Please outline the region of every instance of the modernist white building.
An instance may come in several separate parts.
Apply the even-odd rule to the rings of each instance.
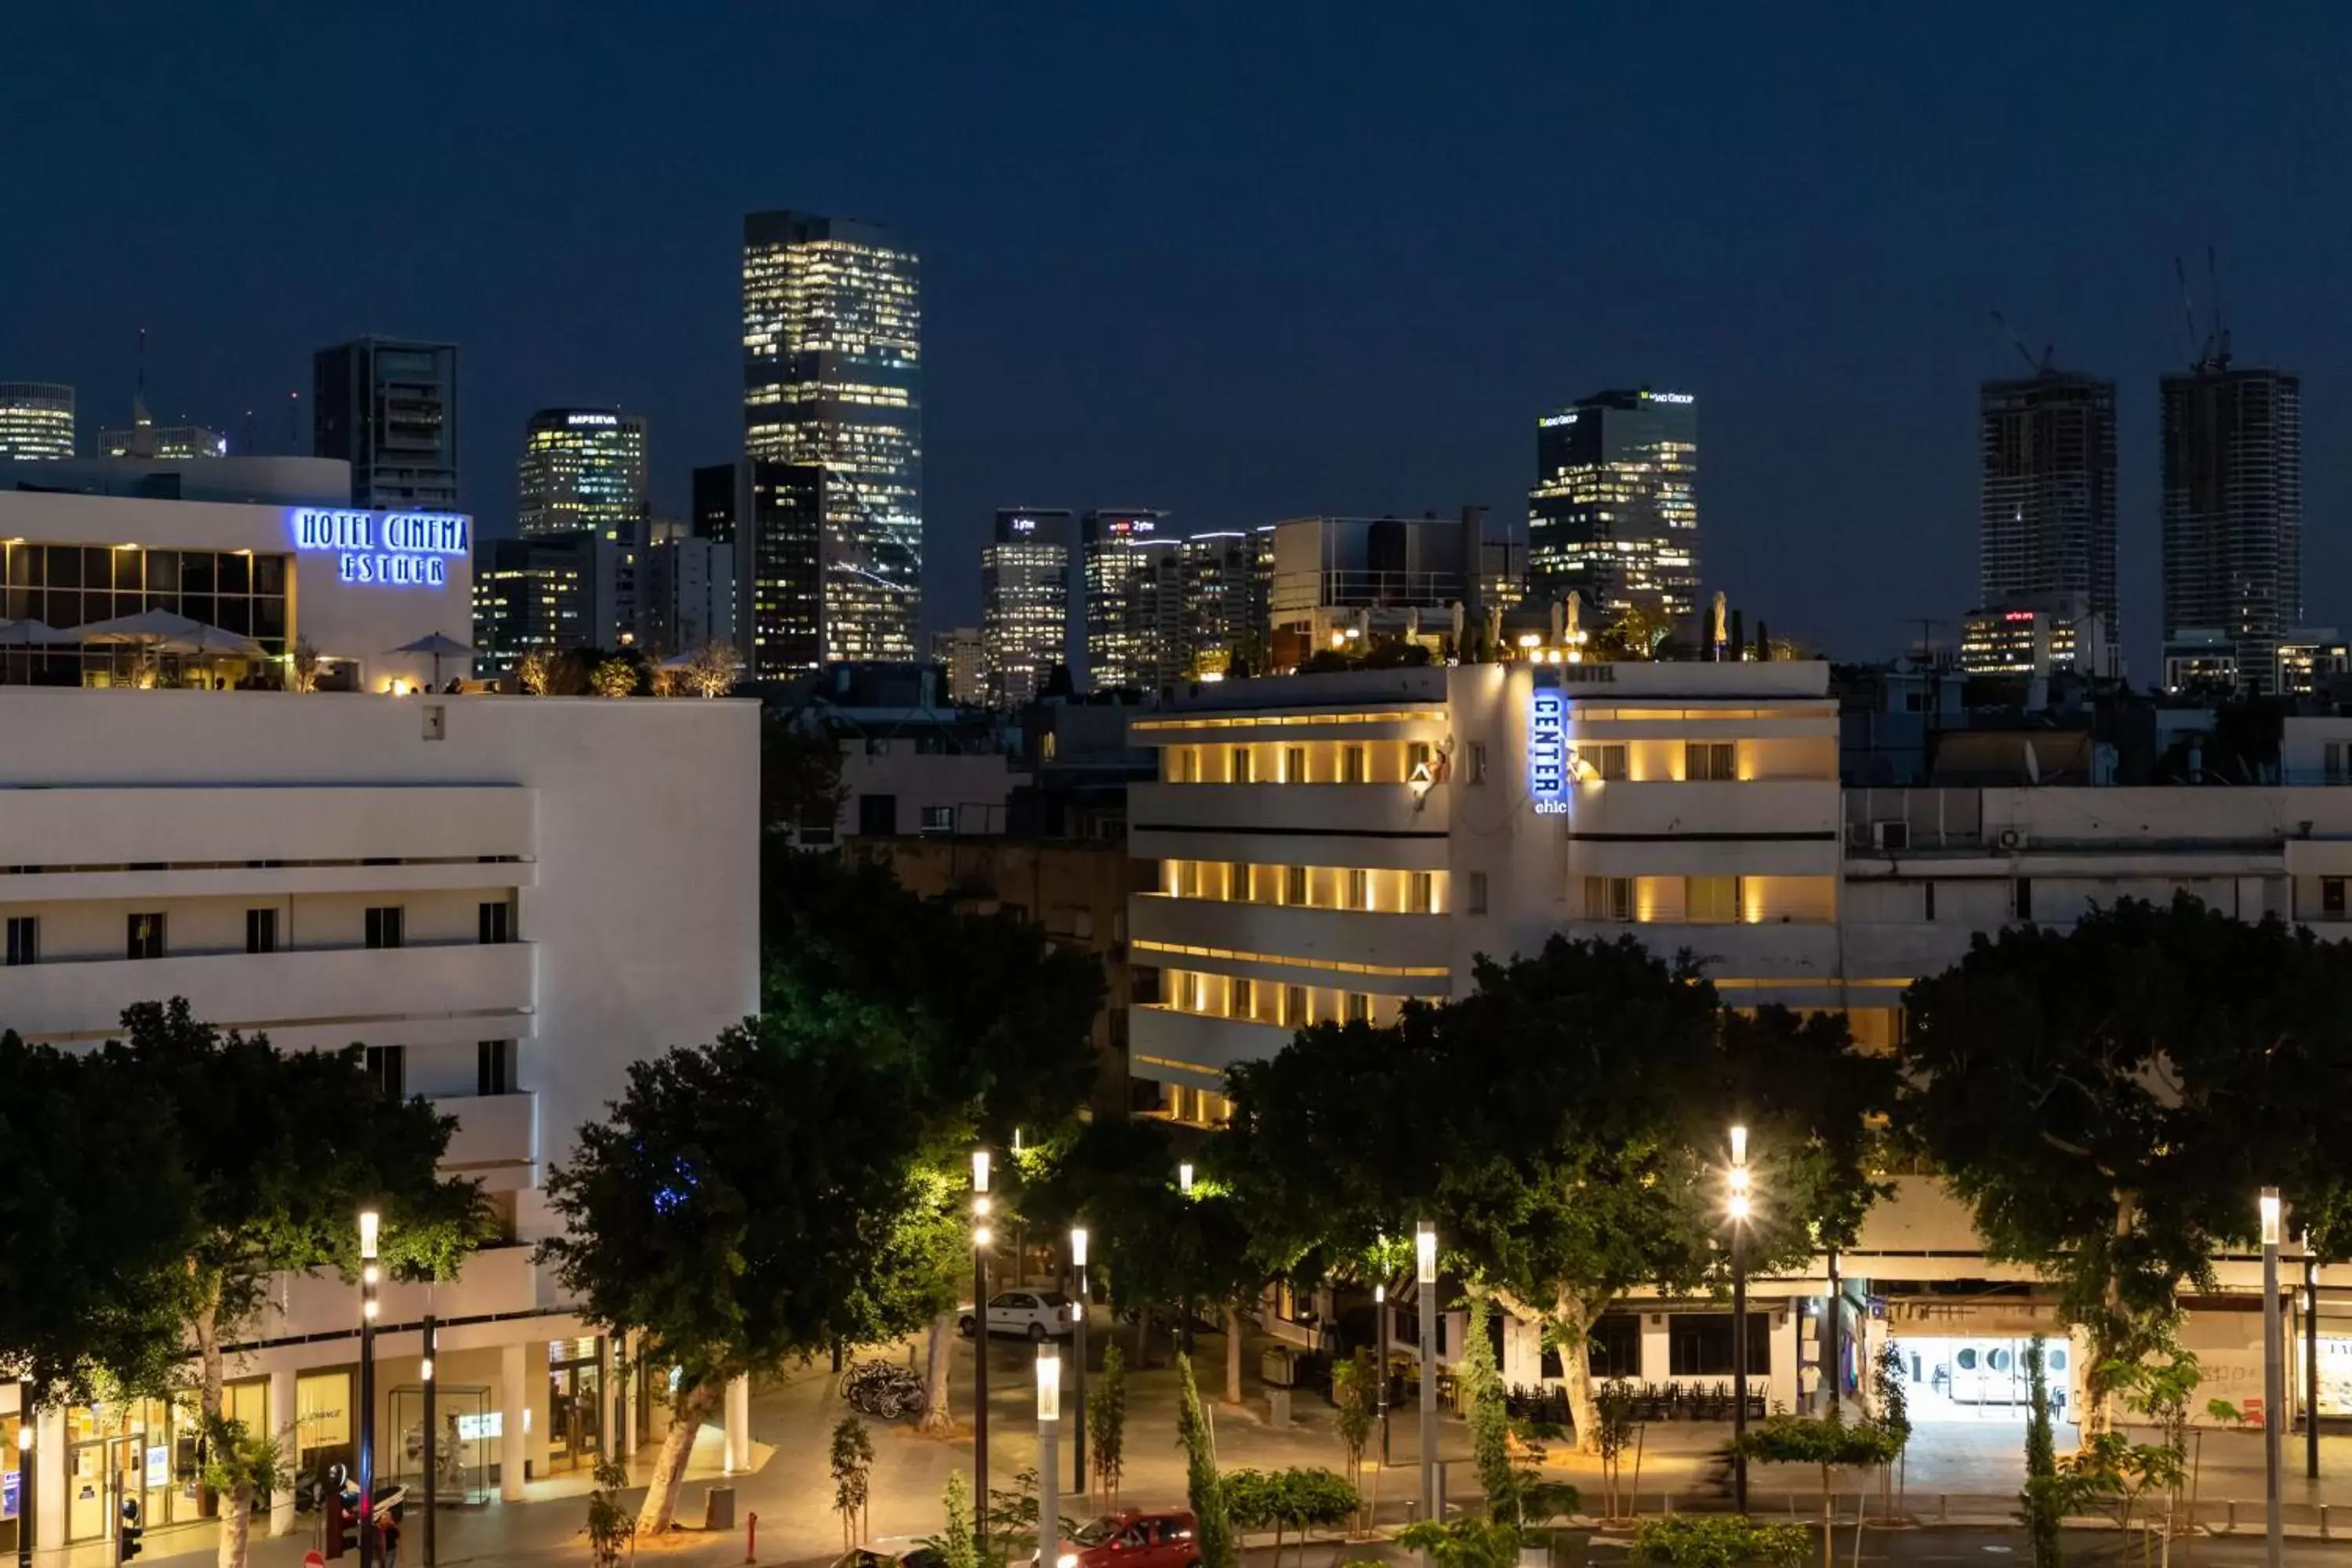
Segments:
[[[0,968],[0,1026],[71,1049],[108,1038],[129,1004],[184,995],[198,1018],[268,1037],[281,1048],[367,1045],[374,1071],[459,1119],[446,1167],[480,1179],[502,1224],[503,1240],[475,1256],[454,1284],[385,1287],[378,1326],[378,1473],[415,1479],[420,1320],[440,1320],[440,1407],[459,1420],[465,1491],[520,1499],[527,1485],[633,1446],[651,1411],[614,1373],[614,1346],[578,1317],[530,1252],[553,1227],[543,1180],[624,1085],[630,1062],[710,1037],[757,1008],[757,708],[749,702],[14,688],[0,691],[0,896],[9,961]],[[285,1278],[229,1361],[230,1413],[278,1434],[305,1473],[349,1454],[354,1436],[357,1292],[331,1278]],[[103,1539],[120,1498],[135,1498],[155,1531],[192,1521],[196,1501],[179,1468],[194,1437],[184,1409],[145,1404],[38,1415],[36,1539],[44,1550]],[[395,636],[394,612],[346,584],[320,590],[304,610],[368,650]],[[15,1450],[15,1385],[0,1391],[0,1424]],[[294,1503],[281,1493],[271,1523],[290,1530]],[[295,551],[306,596],[317,567]]]
[[[1905,988],[1959,960],[1973,935],[2021,919],[2060,925],[2121,896],[2167,900],[2178,889],[2250,919],[2271,913],[2352,937],[2352,790],[2327,787],[1842,790],[1835,707],[1822,663],[1517,663],[1202,684],[1130,726],[1132,742],[1160,751],[1159,781],[1129,791],[1129,852],[1139,862],[1129,911],[1132,963],[1157,969],[1156,998],[1130,1009],[1130,1067],[1181,1120],[1217,1120],[1225,1068],[1277,1052],[1301,1024],[1338,1017],[1391,1021],[1406,998],[1466,994],[1476,954],[1533,953],[1549,937],[1637,935],[1665,951],[1694,950],[1729,1005],[1841,1010],[1865,1047],[1895,1044]],[[2015,1341],[2052,1321],[2048,1299],[2032,1294],[1908,1318],[1904,1289],[1962,1279],[2025,1287],[2026,1275],[1988,1263],[1960,1209],[1928,1180],[1906,1179],[1900,1198],[1877,1209],[1844,1277],[1887,1293],[1874,1317],[1850,1293],[1847,1316],[1917,1342],[1922,1399],[2011,1411],[2022,1394]],[[1604,1325],[1617,1362],[1638,1380],[1714,1383],[1729,1373],[1728,1314],[1660,1301]],[[1798,1407],[1827,1293],[1826,1274],[1775,1284],[1768,1377],[1774,1397]],[[2352,719],[2288,720],[2284,777],[2352,783]],[[2195,1313],[2188,1339],[2224,1382],[2258,1364],[2259,1313]],[[1515,1325],[1505,1344],[1506,1378],[1532,1384],[1546,1370],[1534,1330]],[[2322,1300],[2323,1358],[2352,1370],[2352,1309]],[[2224,1263],[2224,1285],[2244,1289],[2253,1265]],[[2352,1415],[2352,1379],[2322,1407]]]

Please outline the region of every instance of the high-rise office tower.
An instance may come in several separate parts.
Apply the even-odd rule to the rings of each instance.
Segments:
[[[76,435],[74,389],[60,384],[0,381],[0,461],[68,458],[75,455]]]
[[[1160,532],[1166,513],[1150,510],[1111,510],[1088,512],[1083,526],[1086,638],[1090,683],[1096,690],[1124,687],[1153,689],[1182,679],[1186,671],[1179,542]]]
[[[1643,390],[1607,390],[1538,419],[1538,481],[1529,492],[1528,554],[1528,593],[1538,601],[1562,600],[1571,591],[1580,594],[1586,609],[1603,617],[1630,605],[1679,618],[1697,605],[1696,416],[1693,394]]]
[[[830,472],[823,526],[824,661],[913,659],[923,584],[919,258],[879,226],[785,210],[747,215],[743,233],[745,450],[754,459],[820,465]]]
[[[992,700],[1010,706],[1024,705],[1039,695],[1053,667],[1066,662],[1069,618],[1070,562],[1074,518],[1068,510],[1003,509],[995,513],[993,539],[982,550],[982,639],[987,690]]]
[[[2226,347],[2208,353],[2188,371],[2164,375],[2160,385],[2164,636],[2168,667],[2176,646],[2211,639],[2214,634],[2234,652],[2237,684],[2264,694],[2279,690],[2278,653],[2284,634],[2302,625],[2300,387],[2298,376],[2268,368],[2231,368]]]
[[[1182,625],[1188,676],[1223,676],[1237,659],[1263,667],[1269,629],[1270,604],[1261,594],[1271,587],[1271,571],[1257,570],[1261,539],[1271,540],[1271,528],[1254,531],[1218,531],[1192,536],[1181,542],[1179,552]]]
[[[455,345],[366,338],[317,352],[314,356],[313,456],[346,460],[352,467],[352,504],[370,510],[459,510],[457,368]]]
[[[824,519],[833,479],[824,466],[746,458],[734,465],[698,467],[693,472],[691,526],[696,538],[732,546],[730,565],[735,584],[734,636],[748,679],[780,680],[813,672],[825,661],[827,600],[819,567]],[[731,495],[721,480],[732,479]]]
[[[692,652],[707,644],[736,647],[737,591],[731,543],[684,534],[660,539],[648,545],[645,571],[646,596],[640,616],[641,637],[647,646],[665,658]]]
[[[984,661],[984,642],[981,627],[964,626],[933,633],[931,643],[931,662],[945,667],[950,700],[961,706],[980,706],[988,702],[988,689]]]
[[[1980,508],[1980,605],[1992,608],[2012,600],[2078,599],[2100,618],[2108,640],[2117,637],[2115,383],[2052,368],[2046,363],[2038,374],[2026,379],[1986,381],[1979,388]]]
[[[476,542],[473,579],[474,642],[478,663],[489,670],[510,671],[529,652],[553,653],[587,647],[611,648],[618,641],[611,569],[614,546],[583,530]]]
[[[560,408],[541,410],[528,419],[519,468],[518,531],[522,536],[587,530],[610,542],[623,542],[649,518],[646,479],[646,430],[643,418],[609,409]]]

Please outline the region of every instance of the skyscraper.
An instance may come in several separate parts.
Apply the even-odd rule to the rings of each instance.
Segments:
[[[933,633],[931,642],[931,661],[946,668],[950,700],[960,706],[977,706],[986,704],[988,694],[982,628],[975,626],[963,626]]]
[[[1253,661],[1262,669],[1269,631],[1270,603],[1265,595],[1271,584],[1271,527],[1254,531],[1218,531],[1192,536],[1180,545],[1183,636],[1188,676],[1223,676],[1238,658]],[[1266,572],[1258,571],[1261,541],[1268,542]]]
[[[722,514],[719,479],[730,468],[698,468],[693,471],[693,528],[697,537],[732,545],[731,565],[736,584],[735,638],[749,679],[775,680],[814,672],[825,661],[827,602],[819,568],[822,531],[833,479],[824,466],[747,458],[731,467],[735,493]]]
[[[646,484],[646,432],[644,419],[608,409],[559,408],[541,410],[527,420],[523,452],[519,463],[518,530],[522,536],[587,530],[613,542],[626,542],[649,517]]]
[[[743,258],[746,452],[755,459],[821,465],[834,476],[825,489],[822,546],[823,660],[914,658],[923,584],[919,258],[878,226],[787,210],[746,216]]]
[[[2176,646],[2200,642],[2198,633],[2214,634],[2234,652],[2237,684],[2264,694],[2279,690],[2278,651],[2284,634],[2302,624],[2300,378],[2268,367],[2232,369],[2225,347],[2209,353],[2188,371],[2166,374],[2160,384],[2164,635],[2168,667]]]
[[[1149,510],[1117,510],[1088,512],[1083,525],[1086,643],[1091,686],[1097,690],[1123,687],[1153,689],[1181,679],[1185,672],[1181,573],[1177,541],[1160,532],[1166,513]]]
[[[1563,600],[1571,590],[1581,595],[1586,609],[1605,616],[1630,605],[1679,618],[1697,607],[1698,584],[1696,490],[1697,466],[1696,417],[1693,394],[1643,389],[1603,391],[1538,420],[1538,480],[1530,491],[1528,552],[1528,593],[1538,601]]]
[[[982,644],[987,690],[991,700],[1012,706],[1026,705],[1041,691],[1053,667],[1066,662],[1068,633],[1071,548],[1074,515],[1064,510],[1003,509],[995,513],[993,539],[982,551]]]
[[[70,385],[33,382],[0,382],[0,461],[68,458],[75,455],[76,432],[74,390]]]
[[[314,354],[313,456],[346,460],[352,467],[352,503],[369,510],[457,510],[459,505],[456,346],[365,337]]]
[[[2115,387],[2114,382],[2045,365],[2030,379],[1985,381],[1979,387],[1980,500],[1979,503],[1980,605],[1994,609],[2010,601],[2077,599],[2100,619],[2107,640],[2117,639]]]

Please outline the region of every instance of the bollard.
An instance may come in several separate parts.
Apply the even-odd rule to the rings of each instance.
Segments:
[[[747,1514],[745,1564],[751,1564],[756,1563],[756,1540],[757,1512],[753,1511]]]
[[[1937,1515],[1939,1524],[1948,1522],[1948,1493],[1939,1493]]]
[[[2330,1539],[2328,1504],[2322,1502],[2318,1506],[2319,1534],[2323,1541]]]
[[[1662,1512],[1666,1516],[1671,1517],[1674,1512],[1673,1500],[1671,1494],[1662,1494]]]
[[[2235,1532],[2237,1500],[2231,1499],[2226,1502],[2226,1528],[2231,1531]]]

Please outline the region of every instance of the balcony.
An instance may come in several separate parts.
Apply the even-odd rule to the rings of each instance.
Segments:
[[[1391,913],[1188,899],[1152,894],[1134,896],[1129,909],[1133,939],[1260,954],[1277,963],[1284,958],[1399,968],[1449,965],[1451,955],[1451,923],[1448,915]],[[1179,956],[1148,955],[1169,966],[1223,970],[1234,966],[1224,962],[1190,963]],[[1442,984],[1423,981],[1413,989],[1425,993],[1442,988]],[[1349,989],[1381,989],[1349,979]],[[1337,984],[1337,980],[1298,977],[1309,984]]]
[[[1276,863],[1359,866],[1372,868],[1437,869],[1445,866],[1450,807],[1447,784],[1434,784],[1418,804],[1410,787],[1402,784],[1138,784],[1129,787],[1129,853],[1138,858],[1245,859]]]
[[[1142,1005],[1129,1009],[1129,1071],[1130,1077],[1223,1091],[1224,1069],[1237,1062],[1269,1059],[1289,1044],[1296,1032],[1287,1026],[1184,1012],[1160,1005]]]
[[[523,1092],[500,1095],[437,1098],[433,1103],[437,1111],[459,1118],[441,1163],[444,1172],[475,1177],[489,1192],[512,1191],[537,1185],[536,1095]]]
[[[381,1288],[380,1322],[389,1325],[414,1323],[431,1310],[446,1321],[525,1313],[557,1303],[559,1298],[531,1262],[532,1247],[525,1243],[488,1247],[468,1257],[457,1279],[432,1285],[388,1279]],[[265,1307],[249,1326],[247,1338],[264,1340],[350,1332],[356,1324],[357,1288],[329,1272],[275,1276]]]
[[[0,793],[0,864],[40,866],[64,859],[58,847],[71,844],[73,864],[170,864],[197,859],[208,862],[342,860],[367,858],[472,860],[486,857],[529,857],[535,852],[534,791],[507,786],[388,787],[307,785],[296,787],[241,786],[156,788],[14,787]]]
[[[63,961],[0,969],[0,1019],[29,1038],[98,1040],[118,1032],[121,1011],[134,1003],[185,996],[196,1018],[252,1031],[300,1024],[389,1025],[383,1043],[398,1043],[401,1020],[527,1015],[534,1006],[535,947],[529,943],[463,944],[380,949],[293,950],[257,955],[241,952],[134,961],[125,959]]]

